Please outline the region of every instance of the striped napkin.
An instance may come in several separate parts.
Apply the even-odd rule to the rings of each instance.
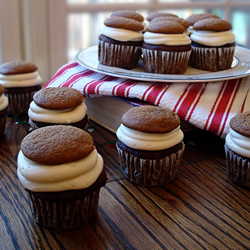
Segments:
[[[248,95],[250,81],[250,77],[246,77],[237,79],[223,80],[216,82],[198,82],[182,83],[146,82],[110,76],[87,69],[76,62],[70,62],[60,68],[48,83],[43,87],[69,87],[77,89],[86,97],[115,96],[133,98],[139,99],[155,105],[168,108],[177,113],[184,120],[197,127],[212,132],[224,139],[229,130],[229,122],[232,117],[239,113],[250,110],[250,95]]]

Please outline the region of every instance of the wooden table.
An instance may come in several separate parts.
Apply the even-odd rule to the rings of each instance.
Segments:
[[[175,180],[171,183],[163,187],[146,188],[132,184],[124,177],[119,167],[117,151],[114,145],[117,136],[90,121],[89,132],[93,137],[99,153],[103,156],[108,177],[108,182],[105,187],[101,189],[98,214],[89,224],[79,229],[70,231],[54,231],[43,228],[34,222],[31,215],[26,194],[17,177],[16,170],[16,160],[20,147],[20,143],[29,130],[26,117],[9,118],[4,137],[0,139],[0,249],[71,249],[155,249],[250,249],[250,192],[234,184],[228,179],[225,167],[224,144],[223,140],[211,134],[197,129],[185,134],[185,140],[186,148],[184,152],[183,161]]]

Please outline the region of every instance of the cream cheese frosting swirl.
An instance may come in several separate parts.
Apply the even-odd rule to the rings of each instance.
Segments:
[[[196,30],[191,34],[190,39],[196,43],[207,46],[222,46],[228,44],[233,43],[235,39],[235,36],[230,30],[226,31],[218,32],[220,31],[200,30]]]
[[[170,46],[177,45],[175,46],[182,45],[187,45],[191,44],[191,40],[190,39],[185,33],[179,34],[171,34],[155,33],[147,31],[146,31],[144,35],[144,42],[148,44],[159,45],[172,45]]]
[[[225,139],[226,144],[230,150],[231,149],[234,152],[240,155],[245,157],[250,158],[250,137],[247,137],[238,133],[231,128]]]
[[[128,30],[119,28],[115,28],[106,26],[105,25],[101,31],[102,34],[112,39],[123,42],[134,41],[142,41],[143,39],[143,35],[141,32],[137,31]]]
[[[41,77],[39,76],[37,71],[35,71],[35,72],[23,74],[7,75],[0,74],[0,84],[7,88],[16,87],[29,87],[38,85],[42,83]]]
[[[58,165],[46,165],[40,164],[30,160],[23,155],[22,151],[19,152],[17,162],[18,167],[17,170],[19,180],[26,189],[37,192],[55,192],[88,188],[90,186],[97,180],[101,173],[103,169],[103,159],[96,149],[95,149],[86,157],[77,161],[72,162]]]
[[[3,93],[0,97],[0,111],[4,109],[8,106],[8,99]]]
[[[151,151],[168,149],[179,143],[183,140],[184,136],[179,126],[170,132],[168,133],[147,133],[134,130],[127,127],[122,124],[121,124],[116,133],[117,136],[119,140],[129,147],[135,149]]]
[[[28,115],[31,120],[39,122],[54,123],[68,124],[81,121],[85,116],[87,111],[87,107],[84,102],[77,106],[76,108],[63,110],[51,110],[39,107],[33,100],[30,104],[30,107],[28,111]]]

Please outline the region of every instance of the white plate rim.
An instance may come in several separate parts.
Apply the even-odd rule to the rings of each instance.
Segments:
[[[141,81],[166,82],[211,82],[223,80],[228,80],[232,79],[245,77],[250,75],[250,50],[246,48],[240,46],[236,46],[234,57],[234,67],[230,69],[222,71],[214,72],[202,71],[192,68],[188,66],[187,72],[195,72],[192,74],[175,75],[167,74],[158,74],[143,72],[142,67],[138,67],[132,70],[130,70],[114,67],[103,65],[99,63],[98,58],[98,45],[94,45],[78,52],[75,58],[78,63],[83,66],[87,68],[96,72],[116,77],[124,78]]]

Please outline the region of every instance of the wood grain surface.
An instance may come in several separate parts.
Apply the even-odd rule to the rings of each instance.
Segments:
[[[132,184],[124,177],[119,166],[118,156],[115,146],[116,136],[112,133],[93,122],[89,123],[89,132],[93,138],[98,151],[103,157],[108,177],[108,182],[105,187],[101,189],[98,212],[95,218],[87,225],[73,231],[56,231],[47,229],[40,226],[33,220],[29,209],[27,196],[17,177],[16,170],[16,161],[22,139],[29,133],[29,125],[25,116],[9,118],[4,136],[0,140],[0,249],[71,249],[154,249],[250,249],[250,195],[249,190],[240,187],[232,183],[227,176],[225,165],[224,140],[217,137],[207,132],[196,129],[185,134],[185,149],[181,166],[175,180],[166,186],[147,188]]]

